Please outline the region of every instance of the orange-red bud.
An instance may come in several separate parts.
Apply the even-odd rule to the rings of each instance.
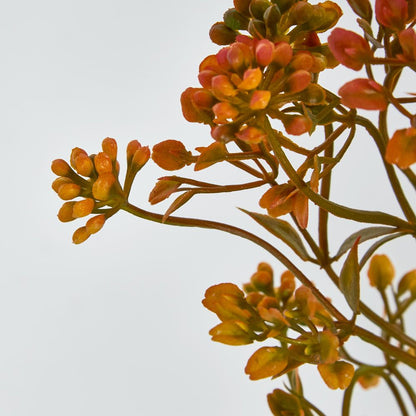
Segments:
[[[271,92],[267,90],[255,90],[252,95],[249,105],[250,109],[255,110],[260,110],[265,109],[268,105],[270,101],[271,96]]]
[[[108,154],[107,154],[103,152],[99,152],[94,158],[94,162],[95,168],[98,174],[111,173],[113,169],[112,162]]]
[[[113,186],[116,180],[112,173],[106,173],[99,175],[97,179],[94,183],[92,188],[92,192],[95,199],[102,201],[108,200]]]
[[[274,53],[274,45],[272,42],[267,39],[261,39],[257,44],[255,50],[256,60],[259,65],[264,67],[268,65],[272,62]]]
[[[213,113],[214,111],[215,118],[213,121],[217,124],[225,124],[230,121],[234,120],[239,114],[239,113],[238,109],[228,102],[219,102],[212,107]]]
[[[159,143],[154,146],[152,150],[152,158],[157,165],[162,168],[170,171],[180,169],[192,162],[192,154],[185,147],[182,142],[175,140],[167,140]]]
[[[226,97],[231,97],[236,95],[237,91],[234,86],[226,75],[217,75],[212,78],[211,83],[212,91],[215,96],[219,99]],[[196,92],[194,95],[194,101],[197,105],[196,99]],[[211,106],[213,104],[211,101]]]
[[[94,200],[91,198],[86,198],[86,199],[79,201],[75,202],[72,209],[72,215],[74,218],[78,218],[83,217],[89,215],[93,211],[95,204]]]
[[[385,158],[388,163],[396,164],[398,166],[402,169],[406,169],[414,163],[416,162],[416,128],[412,127],[406,129],[401,129],[396,131],[388,143],[386,151]]]
[[[105,222],[105,215],[101,214],[100,214],[89,219],[86,224],[86,229],[89,234],[93,234],[98,232],[103,226]]]
[[[406,0],[376,0],[375,5],[375,13],[377,21],[382,25],[394,31],[400,31],[404,26],[408,18],[408,4]]]
[[[250,126],[246,126],[248,127],[245,127],[237,133],[236,132],[236,137],[241,140],[249,144],[258,144],[265,140],[267,138],[267,134],[261,129],[256,127]]]
[[[133,140],[129,142],[126,149],[127,163],[130,164],[136,151],[143,146],[136,140]]]
[[[380,376],[370,373],[365,373],[358,378],[358,381],[362,388],[367,389],[374,387],[378,385],[380,380]]]
[[[282,67],[286,67],[290,62],[292,59],[293,55],[293,51],[290,45],[286,42],[281,42],[276,45],[274,49],[273,60],[275,63]]]
[[[312,121],[308,118],[302,115],[285,115],[282,121],[285,127],[286,133],[294,135],[301,135],[308,132],[312,129],[313,125]]]
[[[85,154],[83,155],[88,156],[87,152],[84,150],[80,148],[73,148],[71,152],[70,159],[70,163],[73,168],[76,169],[76,158],[81,154]]]
[[[51,170],[58,176],[68,176],[72,171],[71,167],[69,165],[65,160],[61,159],[57,159],[52,162],[51,166]]]
[[[80,228],[79,228],[75,231],[73,235],[72,240],[74,244],[80,244],[87,240],[89,238],[90,234],[85,226]]]
[[[133,156],[132,163],[132,164],[135,168],[136,169],[141,169],[147,162],[150,158],[151,154],[150,150],[148,146],[142,146],[138,149],[137,149]]]
[[[412,28],[408,28],[408,29],[401,31],[399,35],[399,40],[403,53],[403,58],[410,61],[416,61],[416,31]]]
[[[278,374],[285,369],[288,363],[288,351],[284,349],[276,347],[262,347],[253,354],[249,359],[245,368],[245,371],[251,380],[257,380],[274,376]]]
[[[107,137],[103,140],[102,145],[103,152],[107,154],[113,162],[117,159],[117,143],[115,139]]]
[[[254,89],[258,87],[262,79],[262,73],[260,69],[261,68],[250,68],[245,71],[243,75],[243,80],[240,84],[239,82],[238,88],[244,90],[250,90]]]
[[[328,44],[332,53],[340,63],[354,70],[359,70],[363,67],[364,63],[369,61],[373,57],[373,53],[366,39],[355,33],[341,28],[335,28],[328,38]]]
[[[73,183],[72,180],[66,177],[60,177],[56,179],[55,179],[52,184],[52,189],[56,192],[58,193],[60,187],[64,184]]]
[[[58,213],[58,219],[62,222],[68,222],[74,220],[74,218],[72,214],[73,210],[73,207],[75,203],[74,201],[69,201],[71,202],[65,202],[60,209]]]
[[[301,69],[291,74],[287,79],[285,85],[285,90],[290,93],[296,93],[301,91],[307,88],[310,83],[312,78],[311,73],[305,70]]]
[[[322,378],[329,388],[334,389],[346,389],[349,385],[351,381],[355,371],[353,366],[349,363],[342,361],[338,361],[332,364],[319,364],[318,367],[319,372]]]
[[[355,79],[345,84],[340,88],[339,93],[341,97],[341,103],[351,108],[359,108],[369,110],[376,110],[383,111],[387,108],[388,102],[384,92],[383,87],[374,81],[369,79]]]
[[[90,157],[84,153],[80,153],[74,160],[74,162],[75,168],[78,173],[79,174],[83,176],[88,177],[93,173],[94,167],[93,163]]]
[[[74,183],[68,183],[60,186],[58,190],[58,195],[61,199],[66,200],[70,200],[75,198],[80,195],[81,191],[81,187],[78,185]]]
[[[156,184],[152,190],[149,195],[149,201],[152,205],[160,202],[164,200],[170,196],[174,192],[179,188],[180,182],[172,180],[161,178]]]

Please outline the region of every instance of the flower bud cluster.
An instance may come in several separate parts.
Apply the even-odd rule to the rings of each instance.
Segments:
[[[347,363],[339,361],[339,348],[344,341],[343,335],[336,330],[332,317],[316,299],[311,289],[303,285],[296,288],[294,275],[289,271],[282,273],[279,287],[274,287],[273,269],[266,263],[260,263],[248,283],[244,285],[244,293],[235,284],[225,283],[210,287],[206,292],[203,305],[216,314],[222,322],[210,331],[213,340],[230,345],[241,345],[273,338],[280,343],[275,347],[263,347],[256,351],[249,359],[245,370],[252,380],[270,377],[278,377],[306,363],[318,365],[325,382],[332,388],[346,388],[355,368]],[[338,374],[339,366],[348,373],[347,379],[340,377],[340,384],[334,383],[334,373]]]
[[[63,222],[69,222],[79,218],[86,217],[92,214],[96,214],[87,221],[85,225],[77,229],[73,235],[73,243],[79,244],[85,241],[90,235],[98,232],[103,226],[106,220],[116,212],[127,199],[131,184],[136,174],[150,157],[150,150],[146,147],[142,147],[136,140],[129,143],[127,150],[127,168],[126,179],[123,190],[118,179],[119,169],[119,163],[117,159],[117,142],[111,138],[105,138],[102,143],[102,151],[97,154],[88,155],[85,150],[78,148],[72,150],[69,163],[62,159],[57,159],[52,162],[51,169],[59,177],[52,182],[52,187],[59,197],[65,201],[58,213],[58,219]]]
[[[211,30],[210,35],[214,42],[226,46],[215,55],[211,55],[204,59],[200,65],[198,78],[202,88],[187,88],[181,96],[182,109],[184,116],[188,121],[209,124],[211,128],[211,136],[218,141],[240,141],[254,146],[266,141],[266,135],[262,128],[262,116],[267,115],[281,121],[287,133],[297,135],[309,132],[313,129],[313,123],[308,108],[327,104],[325,91],[315,83],[318,74],[326,68],[333,66],[334,60],[327,46],[320,43],[317,33],[328,29],[333,26],[341,15],[341,11],[335,3],[328,1],[313,6],[306,1],[284,1],[251,0],[253,1],[234,1],[235,8],[227,11],[224,16],[224,22],[216,23]],[[290,112],[284,110],[283,106],[293,102]],[[248,31],[250,36],[240,34],[240,30]]]

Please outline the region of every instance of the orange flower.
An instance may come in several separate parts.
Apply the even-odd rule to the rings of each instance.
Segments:
[[[376,110],[383,111],[387,108],[388,102],[382,86],[372,80],[366,79],[355,79],[345,84],[340,88],[339,93],[341,97],[341,103],[351,108],[359,108],[369,110]]]
[[[403,58],[410,61],[416,61],[416,33],[413,28],[409,28],[404,30],[399,33],[399,42],[403,52]]]
[[[382,25],[394,31],[402,30],[408,18],[408,4],[406,0],[376,0],[375,5],[375,12],[377,21]]]
[[[296,189],[296,187],[290,184],[282,184],[280,185],[276,185],[269,189],[262,197],[259,202],[259,205],[263,208],[267,209],[269,215],[273,217],[277,217],[288,213],[293,212],[299,225],[303,228],[306,228],[308,220],[308,198]]]
[[[328,38],[328,46],[335,57],[339,62],[348,67],[355,70],[360,70],[363,66],[363,64],[372,58],[373,54],[368,43],[364,38],[353,32],[340,28],[335,28]]]
[[[332,364],[318,364],[318,370],[322,378],[327,385],[332,389],[346,389],[349,385],[351,381],[355,371],[353,366],[349,363],[342,361],[338,361]]]
[[[253,354],[249,359],[245,368],[245,371],[251,380],[257,380],[274,376],[278,374],[285,369],[288,363],[288,350],[276,347],[262,347]]]
[[[191,152],[186,149],[182,142],[175,140],[165,140],[155,145],[152,150],[152,158],[155,163],[160,167],[166,170],[170,171],[180,169],[189,164],[192,163],[193,159]]]
[[[412,127],[406,129],[401,129],[396,131],[388,143],[385,156],[386,161],[390,163],[395,164],[402,169],[406,169],[411,165],[416,162],[416,128]]]

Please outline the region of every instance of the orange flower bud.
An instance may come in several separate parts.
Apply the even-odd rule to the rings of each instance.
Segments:
[[[252,61],[254,58],[253,54],[249,46],[245,44],[240,42],[236,42],[231,45],[227,50],[226,56],[229,64],[234,71],[238,72],[251,65]]]
[[[312,54],[308,52],[300,52],[293,56],[293,58],[290,63],[290,68],[296,71],[299,70],[303,70],[308,71],[312,68],[314,61]]]
[[[75,169],[76,169],[76,163],[75,161],[77,157],[81,154],[83,154],[86,156],[88,156],[87,152],[84,150],[80,148],[73,148],[71,152],[70,161],[71,166]]]
[[[117,159],[117,143],[115,139],[107,137],[103,140],[102,145],[103,152],[107,154],[113,162]]]
[[[105,215],[101,214],[100,214],[89,219],[86,224],[86,229],[89,234],[93,234],[98,232],[103,226],[105,222]]]
[[[213,113],[214,111],[215,118],[213,121],[217,124],[225,124],[230,121],[234,120],[239,114],[239,113],[238,109],[228,102],[219,102],[212,107]]]
[[[295,281],[295,277],[292,272],[291,273],[288,269],[287,271],[283,272],[280,279],[280,285],[278,289],[278,294],[280,298],[284,301],[290,298],[292,295],[295,289],[296,285]]]
[[[185,147],[182,142],[175,140],[167,140],[159,143],[154,146],[152,150],[152,158],[157,165],[162,168],[170,171],[180,169],[189,164],[192,163],[193,159],[191,152],[187,151]]]
[[[210,28],[209,35],[212,42],[218,45],[226,45],[230,44],[235,41],[236,36],[237,32],[232,29],[228,27],[222,22],[217,22]]]
[[[216,101],[214,96],[209,91],[205,90],[198,90],[200,91],[196,91],[193,95],[193,101],[196,107],[200,109],[210,110]]]
[[[57,159],[52,162],[51,167],[52,172],[58,176],[62,176],[64,177],[69,175],[72,171],[71,167],[69,165],[65,160],[61,159]]]
[[[388,143],[385,156],[386,161],[389,163],[395,164],[402,169],[406,169],[414,163],[416,162],[416,128],[412,127],[406,129],[401,129],[396,131]]]
[[[255,90],[252,95],[249,106],[251,110],[260,110],[264,109],[268,106],[271,96],[271,92],[267,90]]]
[[[332,53],[340,63],[354,70],[360,70],[366,62],[372,59],[373,53],[366,39],[355,33],[341,28],[335,28],[328,38],[328,44]]]
[[[220,141],[226,143],[230,141],[235,139],[236,127],[233,125],[228,124],[224,125],[220,125],[212,127],[211,131],[211,135],[216,141]]]
[[[91,198],[87,198],[85,199],[74,203],[72,211],[72,215],[74,218],[78,218],[86,216],[90,214],[93,210],[95,205],[95,201]]]
[[[286,42],[279,42],[275,47],[273,57],[273,62],[277,64],[282,67],[286,67],[290,62],[292,59],[293,55],[293,51],[290,45]]]
[[[275,416],[304,416],[304,412],[301,407],[299,399],[295,396],[284,391],[280,389],[275,389],[273,392],[267,395],[267,398],[270,409]]]
[[[200,123],[209,124],[211,120],[211,113],[205,110],[202,110],[196,106],[193,99],[193,95],[197,92],[203,90],[199,88],[193,88],[189,87],[183,92],[181,96],[181,103],[182,111],[183,115],[187,121],[192,122],[196,122]]]
[[[73,207],[75,203],[74,201],[69,201],[71,202],[65,202],[60,209],[58,213],[58,219],[62,222],[68,222],[74,220],[74,218],[72,214],[73,210]]]
[[[179,188],[180,182],[172,180],[165,179],[161,178],[156,184],[150,193],[149,197],[149,201],[152,205],[160,202],[164,200],[170,196],[174,192]]]
[[[58,192],[60,187],[64,184],[73,183],[71,179],[66,177],[60,177],[56,179],[55,179],[52,184],[52,188],[57,194]]]
[[[296,289],[295,294],[295,300],[297,305],[299,309],[305,316],[312,317],[314,316],[317,306],[317,302],[312,292],[308,287],[302,285]]]
[[[93,163],[90,157],[84,153],[80,153],[75,159],[74,162],[75,168],[79,175],[86,176],[84,177],[89,177],[93,173],[94,167]]]
[[[261,129],[256,127],[250,126],[246,126],[241,130],[237,133],[235,135],[238,139],[243,141],[249,144],[258,144],[267,139],[267,134]]]
[[[285,86],[285,90],[290,93],[296,93],[301,91],[308,87],[310,83],[312,78],[311,73],[305,70],[301,69],[296,71],[289,76],[286,81]]]
[[[78,185],[74,183],[68,183],[60,186],[58,190],[58,195],[61,199],[66,200],[70,200],[75,198],[80,195],[81,191],[81,187]]]
[[[409,28],[404,30],[399,33],[399,40],[403,53],[403,58],[410,61],[416,61],[416,33],[413,28]]]
[[[379,384],[380,378],[378,375],[370,373],[365,373],[358,378],[358,381],[362,388],[367,389],[377,386]]]
[[[309,118],[302,115],[285,115],[282,120],[285,127],[286,133],[293,135],[301,135],[307,133],[312,129],[313,125],[312,121]]]
[[[346,389],[349,385],[351,381],[354,374],[354,367],[349,363],[342,361],[338,361],[332,364],[318,364],[318,370],[322,378],[329,388],[334,389]]]
[[[385,290],[387,286],[391,283],[394,277],[395,273],[394,267],[389,259],[386,255],[374,255],[371,259],[369,268],[367,273],[370,281],[370,285],[378,288],[378,290],[383,291]]]
[[[229,345],[244,345],[249,344],[253,342],[254,335],[250,329],[247,323],[240,321],[235,320],[223,322],[213,328],[209,332],[213,341],[220,342]]]
[[[226,97],[231,97],[236,95],[237,91],[234,86],[226,75],[217,75],[212,78],[211,83],[212,91],[215,96],[219,99]],[[197,94],[194,94],[194,98],[195,96]],[[194,100],[195,102],[195,97]]]
[[[112,173],[105,173],[100,175],[99,175],[97,179],[94,183],[92,187],[92,191],[94,198],[101,201],[105,201],[109,199],[113,185],[117,181]]]
[[[245,368],[245,371],[251,380],[258,380],[264,378],[272,377],[278,374],[285,369],[288,363],[288,351],[284,349],[276,347],[262,347],[253,354],[249,359]]]
[[[111,173],[113,170],[112,162],[110,158],[106,153],[102,152],[99,152],[94,158],[94,162],[95,168],[98,174]]]
[[[388,102],[382,86],[372,80],[366,79],[355,79],[345,84],[340,88],[339,93],[341,97],[341,103],[351,108],[359,108],[367,110],[376,110],[383,111],[387,108]]]
[[[240,84],[239,82],[238,88],[244,90],[250,90],[254,89],[258,87],[262,79],[262,73],[260,69],[261,68],[250,68],[245,71],[243,75],[243,80]]]
[[[133,156],[132,162],[132,166],[137,170],[141,169],[147,162],[150,158],[151,154],[150,150],[148,146],[142,146],[138,149],[137,149]]]
[[[250,280],[252,284],[256,289],[265,293],[273,293],[273,274],[265,270],[260,270],[253,274]]]
[[[398,294],[399,296],[406,292],[407,291],[409,291],[412,297],[416,297],[416,270],[412,270],[404,275],[401,279],[398,286]]]
[[[261,39],[257,44],[255,50],[256,60],[258,64],[259,65],[264,67],[268,65],[272,62],[274,53],[274,44],[270,41],[267,39]]]
[[[80,228],[79,228],[75,231],[73,235],[72,240],[74,244],[80,244],[87,240],[89,238],[90,234],[86,228],[85,226]]]
[[[129,142],[126,149],[127,163],[130,164],[136,151],[142,147],[140,143],[136,140],[133,140]]]
[[[408,18],[408,4],[406,0],[376,0],[375,5],[375,13],[377,21],[382,25],[394,31],[400,31],[404,26]]]

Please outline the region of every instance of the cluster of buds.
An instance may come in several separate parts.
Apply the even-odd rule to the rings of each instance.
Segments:
[[[343,65],[354,70],[359,70],[366,64],[393,64],[400,67],[408,67],[415,71],[416,55],[416,33],[413,27],[413,23],[416,13],[416,2],[412,0],[375,0],[375,15],[378,23],[385,34],[388,44],[385,48],[386,58],[375,58],[373,51],[382,46],[373,39],[370,25],[372,14],[371,3],[366,0],[358,2],[354,1],[349,2],[352,6],[354,11],[363,19],[367,21],[367,25],[361,25],[365,32],[365,38],[354,32],[339,28],[334,29],[328,39],[328,45],[335,58]],[[358,78],[344,84],[339,91],[341,103],[350,108],[385,111],[391,101],[397,107],[397,102],[388,90],[373,79],[367,78]],[[402,169],[406,169],[416,161],[416,140],[415,117],[408,111],[399,106],[400,111],[410,119],[410,127],[397,130],[389,140],[385,156],[387,162],[395,164]],[[369,39],[373,45],[370,46]]]
[[[354,373],[354,367],[349,363],[340,360],[339,350],[347,336],[337,329],[332,317],[315,297],[311,289],[303,285],[296,287],[294,274],[287,270],[280,276],[280,286],[274,287],[273,269],[266,263],[260,263],[248,283],[243,286],[244,292],[232,283],[224,283],[210,287],[206,292],[203,302],[204,306],[216,314],[222,322],[210,331],[213,340],[230,345],[242,345],[273,338],[279,342],[278,346],[261,347],[248,360],[245,371],[253,381],[269,377],[275,378],[294,370],[306,363],[317,365],[320,374],[328,386],[333,389],[347,387]]]
[[[141,146],[136,140],[129,143],[127,150],[127,169],[125,181],[122,187],[119,181],[119,163],[117,159],[117,142],[111,138],[105,138],[102,143],[102,151],[97,154],[88,155],[85,150],[78,148],[72,150],[69,163],[62,159],[57,159],[52,162],[51,170],[59,177],[53,181],[52,187],[61,199],[65,201],[58,213],[59,220],[63,222],[69,222],[79,218],[86,217],[92,214],[97,214],[87,220],[85,225],[77,229],[73,235],[73,243],[79,244],[85,241],[90,235],[98,232],[103,226],[106,220],[117,212],[127,200],[135,176],[151,156],[149,148]]]
[[[211,30],[211,37],[216,43],[229,45],[220,50],[216,55],[211,55],[204,59],[200,65],[198,78],[203,88],[187,88],[181,98],[183,114],[188,121],[209,124],[211,128],[211,136],[218,141],[241,141],[254,146],[267,140],[261,126],[264,115],[280,120],[289,134],[298,135],[311,131],[314,126],[313,107],[327,105],[327,98],[324,90],[315,83],[319,73],[328,67],[333,67],[336,63],[326,44],[322,45],[316,33],[333,27],[342,13],[337,5],[329,1],[316,5],[312,5],[305,1],[292,2],[270,2],[266,0],[254,0],[252,1],[234,1],[235,8],[227,11],[224,16],[224,22],[216,23]],[[235,35],[222,39],[222,34],[230,31]],[[252,36],[243,35],[237,30],[247,30]],[[295,104],[289,109],[283,107],[289,103]]]

